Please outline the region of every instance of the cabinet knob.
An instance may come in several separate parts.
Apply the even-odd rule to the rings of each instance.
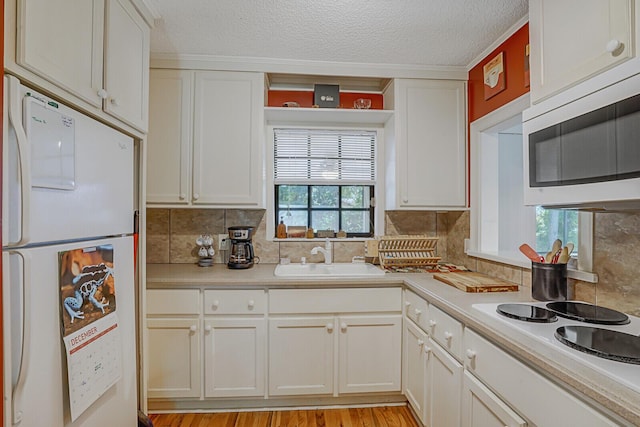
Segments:
[[[432,328],[434,328],[437,324],[438,323],[434,320],[430,320],[429,322],[429,326]]]
[[[408,307],[411,305],[411,302],[407,301],[405,301],[405,306]]]
[[[347,324],[344,322],[342,322],[340,326],[341,330],[341,331],[346,332],[347,328]]]
[[[180,193],[179,197],[182,201],[183,200],[186,198],[186,194],[184,193]]]
[[[119,99],[117,98],[112,98],[111,97],[110,102],[113,106],[117,106],[116,107],[120,105]]]
[[[219,306],[219,300],[214,300],[212,303],[212,309],[217,310]]]
[[[197,330],[197,325],[191,325],[189,328],[190,332],[196,332]]]
[[[613,54],[622,46],[622,44],[619,40],[615,39],[611,39],[606,45],[606,51]]]
[[[449,342],[452,339],[453,335],[451,332],[446,331],[444,334],[444,336],[445,340]]]
[[[407,199],[406,197],[402,199],[403,203],[408,203],[409,202],[408,197]]]
[[[108,92],[104,89],[102,88],[97,91],[97,96],[102,99],[106,99],[108,96]]]
[[[255,304],[254,300],[249,300],[248,303],[248,307],[251,311],[255,306]]]
[[[211,332],[212,328],[212,326],[210,325],[206,325],[205,328],[204,328],[207,333]]]
[[[429,346],[424,346],[424,350],[425,354],[430,355],[430,354],[432,350]]]
[[[417,340],[417,344],[420,348],[420,346],[424,345],[424,341],[420,339]]]
[[[199,198],[199,193],[194,193],[193,195],[193,199],[196,200],[200,199]]]
[[[326,326],[326,330],[330,333],[332,332],[334,328],[334,324],[332,323],[328,323]]]
[[[414,313],[416,317],[419,317],[422,313],[422,311],[418,309],[414,309]]]
[[[467,359],[472,360],[474,360],[476,356],[476,352],[475,351],[471,349],[467,349],[466,351],[466,355]]]

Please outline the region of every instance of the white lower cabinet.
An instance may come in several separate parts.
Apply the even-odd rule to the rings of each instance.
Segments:
[[[409,403],[418,417],[422,424],[426,425],[427,375],[426,364],[427,354],[425,351],[428,338],[426,333],[419,328],[410,320],[406,320],[404,332],[403,392]]]
[[[401,288],[375,288],[371,289],[325,289],[279,290],[270,291],[269,342],[269,396],[302,395],[333,395],[357,393],[401,391],[401,359],[402,341]]]
[[[505,403],[470,373],[466,370],[463,375],[462,406],[462,427],[526,427],[527,423]]]
[[[427,396],[426,415],[427,425],[433,427],[458,427],[460,423],[460,409],[463,366],[437,343],[430,339],[428,344],[427,355]]]
[[[219,397],[260,396],[264,395],[265,381],[266,319],[262,318],[234,318],[230,317],[218,318],[204,318],[204,333],[205,397]]]
[[[464,331],[465,365],[466,370],[487,385],[494,392],[493,403],[497,404],[501,402],[518,411],[527,421],[536,426],[568,426],[611,427],[620,425],[580,399],[574,394],[556,384],[514,358],[468,328]],[[477,404],[473,409],[468,406],[479,402],[478,393],[473,391],[476,395],[472,398],[466,397],[464,401],[468,403],[463,412],[468,416],[469,412],[477,409],[479,413],[484,413],[490,408],[489,399],[481,400],[487,408],[480,410]],[[473,420],[463,426],[478,425]],[[517,424],[499,424],[501,425],[523,425]]]

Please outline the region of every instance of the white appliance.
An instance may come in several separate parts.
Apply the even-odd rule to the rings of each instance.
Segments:
[[[534,117],[529,109],[523,113],[523,132],[524,178],[525,186],[524,201],[526,205],[537,205],[596,209],[640,209],[640,151],[637,142],[640,137],[640,74],[631,77],[540,115]]]
[[[137,407],[134,250],[134,142],[131,138],[24,86],[14,76],[4,78],[3,191],[2,231],[3,235],[3,285],[5,427],[14,426],[88,427],[133,426],[137,424]],[[103,389],[90,388],[89,403],[80,412],[71,410],[69,372],[77,372],[77,365],[71,370],[63,338],[64,316],[70,316],[61,289],[61,252],[85,248],[89,250],[103,247],[112,248],[112,257],[105,262],[115,284],[115,299],[109,310],[117,316],[116,332],[104,335],[115,338],[103,354],[105,361],[95,367],[96,372],[108,365],[113,382]],[[81,323],[81,317],[99,316],[84,287],[82,303],[77,310],[76,327]],[[101,342],[89,332],[84,336],[89,338],[87,348]],[[98,286],[106,282],[93,282]]]

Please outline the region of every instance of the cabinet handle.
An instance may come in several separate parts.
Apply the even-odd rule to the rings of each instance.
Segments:
[[[214,300],[212,303],[212,308],[213,310],[217,310],[219,306],[219,300]]]
[[[120,105],[119,99],[117,98],[111,98],[110,102],[113,106],[117,106],[116,107]]]
[[[211,325],[207,325],[205,326],[205,330],[207,333],[211,332],[212,328],[212,326]]]
[[[347,328],[347,324],[344,322],[342,322],[340,326],[341,330],[341,331],[346,332]]]
[[[186,198],[186,194],[184,193],[180,193],[179,197],[182,201],[183,200]]]
[[[327,325],[326,323],[326,328],[329,333],[331,333],[332,332],[334,328],[334,324],[332,323],[328,323]]]
[[[448,342],[452,339],[453,335],[452,333],[447,331],[447,332],[444,333],[444,337],[447,342]]]
[[[102,99],[106,99],[108,96],[108,92],[104,89],[102,88],[97,91],[97,96]]]
[[[197,330],[197,325],[191,325],[189,328],[190,332],[196,332]]]
[[[471,349],[467,349],[466,351],[466,355],[467,359],[472,360],[474,360],[476,357],[476,353],[475,351]]]
[[[252,309],[253,311],[255,304],[254,300],[249,300],[248,303],[248,307],[251,311]]]
[[[420,348],[420,346],[424,345],[424,341],[420,339],[417,340],[417,344]]]
[[[193,195],[193,199],[196,200],[200,199],[199,198],[199,193],[194,193]]]
[[[416,317],[419,317],[421,314],[422,313],[421,310],[417,309],[414,309],[414,313]]]
[[[606,51],[613,54],[620,48],[622,44],[619,40],[615,39],[611,39],[606,45]]]
[[[438,323],[434,320],[430,320],[429,322],[429,326],[432,328],[434,328],[437,324]]]

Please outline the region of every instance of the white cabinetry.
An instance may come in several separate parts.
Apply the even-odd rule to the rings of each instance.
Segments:
[[[145,350],[148,370],[148,398],[180,398],[199,397],[201,381],[200,354],[201,339],[200,322],[200,305],[199,290],[151,290],[147,292],[147,340],[148,344]]]
[[[534,425],[539,426],[584,426],[597,427],[606,426],[611,427],[619,425],[569,392],[541,375],[492,344],[473,331],[467,328],[464,333],[465,363],[466,370],[485,384],[493,391],[486,399],[480,399],[487,408],[493,405],[504,407],[506,402]],[[465,421],[464,426],[474,425],[468,416],[477,411],[486,412],[477,406],[469,406],[478,403],[481,393],[467,379],[463,411]],[[517,417],[513,417],[516,423],[499,425],[522,425],[522,421]]]
[[[423,316],[422,308],[427,302],[410,291],[405,291],[405,311],[404,378],[404,393],[423,425],[430,427],[460,426],[460,413],[463,367],[459,360],[462,336],[462,326],[459,322],[433,306],[429,306]],[[423,330],[414,323],[420,317],[424,317]],[[420,315],[416,317],[416,307]],[[439,342],[444,342],[445,349]]]
[[[389,209],[463,209],[467,207],[466,196],[466,83],[460,81],[407,79],[396,79],[388,89],[385,98],[385,108],[395,109],[394,132],[394,140],[387,143],[387,173],[391,174],[387,182],[396,184],[387,190],[389,195],[387,201]]]
[[[613,67],[634,56],[635,44],[633,5],[633,0],[531,0],[529,6],[531,50],[531,101],[536,103],[551,95]]]
[[[367,392],[400,391],[401,347],[402,328],[400,310],[401,288],[377,288],[373,289],[330,289],[270,290],[269,341],[269,395],[343,394]]]
[[[151,71],[150,96],[150,120],[147,186],[147,203],[151,204],[229,207],[258,207],[262,205],[263,135],[263,106],[264,78],[262,73],[176,70],[155,70]]]
[[[266,341],[266,320],[264,316],[266,309],[266,296],[264,290],[204,290],[204,375],[205,397],[220,397],[263,396],[265,387]]]
[[[466,370],[463,375],[462,420],[462,427],[526,427],[527,423],[507,405],[471,374]]]
[[[17,26],[16,55],[17,64],[95,107],[103,110],[114,117],[143,132],[147,129],[148,84],[150,29],[129,0],[93,0],[87,1],[39,0],[17,0],[18,22]]]

